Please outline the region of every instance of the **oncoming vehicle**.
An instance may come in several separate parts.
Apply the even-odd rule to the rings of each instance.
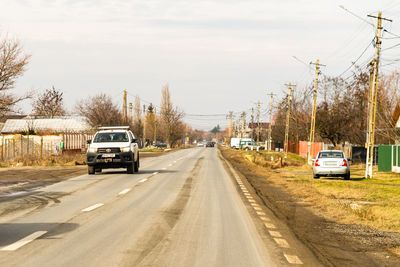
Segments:
[[[349,163],[352,159],[346,159],[343,151],[337,150],[321,150],[315,159],[312,159],[314,163],[313,166],[313,178],[316,179],[323,176],[332,177],[338,177],[342,176],[346,180],[350,180],[350,170]]]
[[[117,127],[101,127],[99,131],[95,135],[92,141],[88,139],[89,146],[87,152],[88,174],[93,174],[96,172],[101,172],[102,169],[109,168],[127,168],[127,173],[131,174],[134,172],[138,172],[139,168],[139,154],[138,145],[132,132],[130,131],[128,126],[119,126]]]

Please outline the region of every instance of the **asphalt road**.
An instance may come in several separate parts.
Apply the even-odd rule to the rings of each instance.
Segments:
[[[158,157],[142,159],[139,174],[128,174],[122,169],[106,170],[101,174],[80,176],[40,189],[41,196],[46,195],[52,200],[45,206],[20,216],[0,218],[0,266],[291,266],[296,263],[308,266],[316,264],[307,253],[303,256],[297,253],[303,249],[290,249],[288,246],[292,239],[285,239],[276,230],[266,214],[253,198],[239,177],[232,176],[220,158],[216,148],[195,148],[185,150],[181,150]]]

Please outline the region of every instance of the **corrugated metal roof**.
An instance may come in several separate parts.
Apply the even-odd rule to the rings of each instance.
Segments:
[[[17,133],[25,131],[32,129],[36,132],[41,132],[50,131],[56,133],[73,133],[86,132],[90,131],[91,127],[86,121],[84,117],[75,116],[73,117],[61,117],[49,119],[9,119],[5,122],[4,126],[1,131],[1,133]]]

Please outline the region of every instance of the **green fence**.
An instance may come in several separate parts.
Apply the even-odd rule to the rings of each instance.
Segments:
[[[378,149],[379,160],[378,165],[378,171],[387,172],[400,172],[400,145],[380,145]]]

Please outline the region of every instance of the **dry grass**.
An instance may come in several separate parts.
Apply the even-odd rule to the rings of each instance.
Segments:
[[[11,167],[34,166],[65,166],[86,165],[86,155],[77,153],[75,154],[64,154],[57,156],[48,156],[40,158],[41,157],[31,155],[22,157],[15,158],[15,159],[3,162],[0,162],[0,167]]]
[[[364,179],[364,171],[365,165],[357,165],[351,166],[351,180],[348,181],[341,178],[329,178],[313,179],[311,166],[307,165],[305,160],[295,155],[290,154],[287,160],[280,169],[278,162],[269,160],[271,156],[282,157],[281,153],[249,152],[231,150],[229,153],[232,159],[243,162],[256,173],[265,177],[270,182],[279,185],[284,188],[302,202],[310,207],[320,214],[328,218],[333,219],[339,223],[362,224],[381,230],[400,232],[400,174],[378,172],[375,166],[373,179]],[[245,155],[251,155],[255,160],[248,160]]]

